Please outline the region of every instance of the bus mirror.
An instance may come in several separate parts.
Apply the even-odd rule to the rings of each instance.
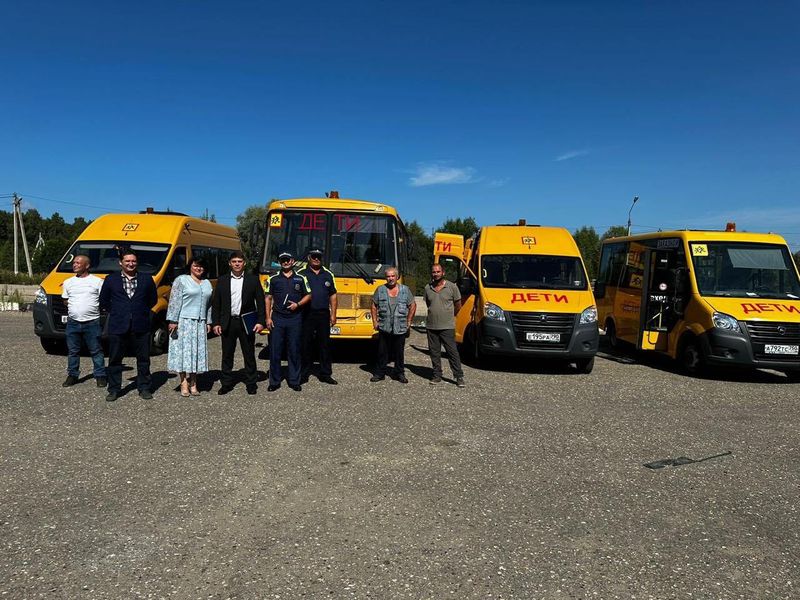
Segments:
[[[594,297],[597,299],[604,298],[606,289],[606,285],[605,282],[598,282],[600,281],[594,283]]]
[[[464,275],[459,282],[459,290],[462,296],[465,297],[471,295],[475,293],[475,282],[470,275]]]

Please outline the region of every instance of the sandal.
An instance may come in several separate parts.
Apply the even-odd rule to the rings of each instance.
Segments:
[[[199,396],[201,395],[197,387],[197,381],[196,377],[192,377],[189,390],[191,396]]]
[[[180,395],[183,397],[188,397],[190,396],[190,392],[189,388],[188,381],[185,380],[181,382],[180,387]]]

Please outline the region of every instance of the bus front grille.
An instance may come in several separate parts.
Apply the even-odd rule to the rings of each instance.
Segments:
[[[744,321],[751,341],[755,358],[766,360],[794,360],[800,362],[800,354],[782,354],[766,353],[765,345],[796,346],[800,345],[800,323],[789,323],[754,321]]]
[[[50,304],[52,308],[53,315],[54,329],[60,331],[64,331],[66,328],[66,323],[64,317],[68,316],[67,306],[62,297],[58,295],[50,295]]]
[[[517,346],[522,349],[545,349],[564,350],[568,348],[575,324],[576,315],[568,313],[520,312],[509,312]],[[559,341],[535,340],[529,340],[528,333],[559,334]]]
[[[337,293],[337,297],[338,307],[344,309],[370,309],[372,305],[372,294],[361,294],[361,295]]]

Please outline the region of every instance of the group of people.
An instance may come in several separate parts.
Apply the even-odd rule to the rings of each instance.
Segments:
[[[190,260],[187,274],[178,276],[173,282],[166,316],[170,338],[166,368],[179,376],[181,396],[198,396],[197,375],[209,371],[207,341],[209,332],[221,337],[222,352],[220,396],[234,390],[233,364],[237,341],[243,357],[247,394],[256,395],[258,376],[255,353],[255,335],[268,328],[270,335],[269,352],[270,360],[268,392],[279,390],[283,379],[282,355],[285,351],[289,363],[285,378],[290,389],[299,392],[310,377],[315,351],[319,354],[319,381],[335,386],[330,349],[330,328],[336,325],[337,293],[334,275],[323,266],[323,250],[316,248],[309,250],[306,267],[295,271],[295,257],[286,250],[279,254],[280,271],[267,280],[262,289],[258,275],[245,273],[246,259],[241,251],[233,251],[229,260],[230,273],[220,276],[214,289],[206,277],[208,268],[201,256]],[[134,250],[121,250],[120,270],[102,279],[90,274],[90,258],[81,254],[72,259],[73,276],[65,281],[62,294],[68,309],[66,332],[68,364],[64,388],[78,383],[81,347],[85,344],[92,359],[97,387],[107,387],[106,401],[113,402],[121,395],[122,363],[127,349],[133,347],[137,364],[137,390],[142,399],[152,399],[150,366],[151,310],[157,303],[157,290],[152,277],[138,272],[138,259]],[[389,266],[385,271],[386,282],[374,291],[371,309],[372,324],[378,333],[377,367],[370,381],[383,381],[387,374],[406,384],[404,356],[405,342],[417,308],[411,289],[399,283],[397,269]],[[430,384],[442,382],[441,347],[445,348],[458,387],[466,386],[454,338],[455,318],[462,304],[458,287],[445,279],[442,267],[436,263],[423,296],[428,307],[427,334],[433,372]],[[108,364],[106,368],[101,342],[100,310],[108,313]]]

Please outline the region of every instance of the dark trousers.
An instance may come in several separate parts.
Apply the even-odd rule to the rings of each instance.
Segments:
[[[448,360],[454,377],[459,378],[463,377],[463,371],[455,340],[454,329],[436,330],[427,329],[427,335],[428,347],[433,368],[434,376],[442,377],[441,346],[443,345],[447,354]]]
[[[281,360],[284,346],[286,346],[288,362],[288,369],[287,380],[290,385],[299,385],[301,374],[301,347],[303,323],[301,318],[297,317],[285,319],[280,317],[273,317],[273,327],[270,333],[269,347],[270,351],[270,370],[269,379],[270,385],[280,385],[282,379]]]
[[[66,330],[66,341],[68,349],[68,360],[67,375],[74,377],[79,377],[80,353],[83,342],[86,346],[92,358],[94,378],[106,377],[104,357],[100,341],[101,331],[99,318],[83,322],[74,320],[70,318],[67,323]]]
[[[245,384],[249,386],[257,384],[258,379],[256,366],[255,349],[255,335],[248,334],[243,322],[240,318],[231,317],[227,330],[223,330],[221,335],[222,351],[221,383],[222,387],[234,387],[233,372],[234,358],[237,341],[239,342],[245,367]]]
[[[380,377],[386,375],[388,362],[394,360],[394,367],[393,371],[394,375],[399,376],[404,375],[404,351],[406,336],[405,334],[398,335],[387,333],[380,331],[378,339],[378,349],[377,366],[375,374]]]
[[[121,390],[122,378],[122,362],[129,344],[133,342],[137,364],[137,387],[139,392],[151,391],[150,358],[150,345],[151,335],[150,331],[138,333],[130,331],[124,334],[108,334],[109,357],[107,370],[108,392],[116,394]]]
[[[303,344],[302,379],[308,379],[313,361],[315,348],[319,350],[320,376],[332,377],[332,366],[330,352],[330,313],[328,309],[318,311],[311,311],[304,316],[302,330]]]

